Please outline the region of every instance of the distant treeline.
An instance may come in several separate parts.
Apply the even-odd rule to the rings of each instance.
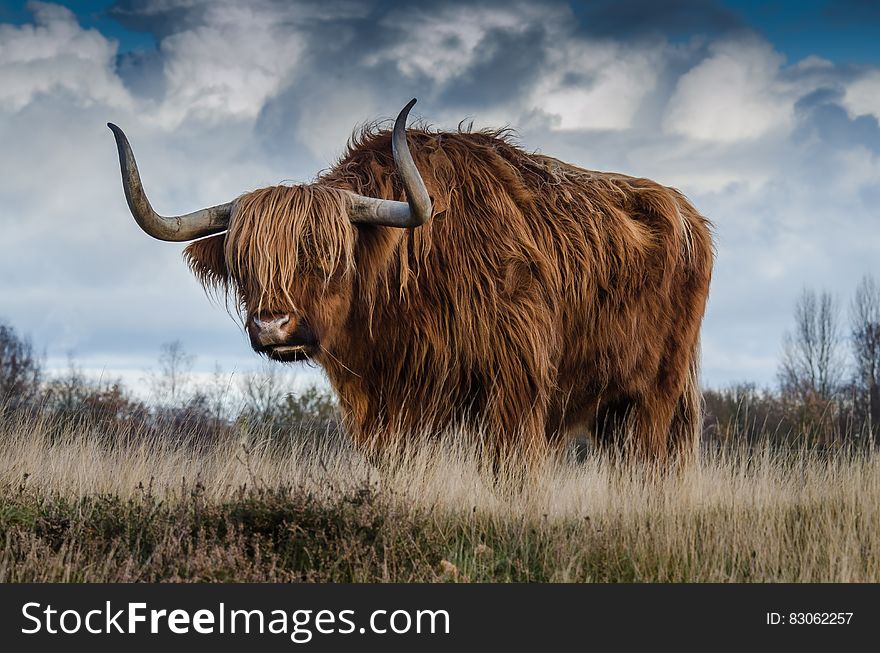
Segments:
[[[119,381],[96,381],[87,377],[72,359],[65,373],[46,374],[30,340],[17,334],[11,326],[0,324],[0,413],[34,414],[55,419],[79,421],[90,428],[97,427],[109,433],[129,433],[135,436],[154,434],[174,434],[200,440],[211,440],[234,429],[257,430],[269,436],[295,432],[300,435],[306,432],[321,433],[339,428],[339,416],[335,400],[330,390],[313,384],[295,392],[289,378],[274,367],[234,377],[224,374],[218,368],[209,382],[197,384],[192,373],[194,357],[186,353],[179,342],[163,344],[158,360],[158,369],[146,373],[150,391],[150,401],[139,398]]]
[[[842,445],[874,448],[880,445],[880,303],[880,285],[869,275],[860,280],[846,308],[830,293],[805,288],[795,303],[792,329],[784,335],[776,388],[759,389],[753,384],[742,384],[723,390],[705,390],[706,411],[704,440],[727,442],[733,439],[826,447]]]
[[[795,303],[793,328],[784,335],[777,386],[764,388],[746,382],[723,389],[705,389],[704,443],[726,445],[768,443],[784,446],[875,448],[880,444],[880,285],[869,275],[860,280],[846,312],[832,294],[805,288]],[[133,433],[184,433],[209,438],[232,429],[258,429],[270,435],[338,430],[340,417],[334,397],[328,388],[314,385],[295,392],[277,367],[266,367],[263,372],[242,375],[234,382],[218,370],[208,383],[196,384],[191,373],[193,360],[177,341],[162,346],[156,371],[148,373],[152,399],[149,403],[136,397],[119,382],[96,382],[85,377],[72,360],[66,373],[47,376],[31,342],[7,325],[0,324],[0,412],[31,412],[91,424],[104,424]]]

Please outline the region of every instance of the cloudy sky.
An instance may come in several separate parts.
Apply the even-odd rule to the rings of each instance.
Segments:
[[[160,212],[179,213],[228,200],[244,191],[284,181],[307,181],[336,160],[354,126],[394,115],[411,96],[420,98],[415,113],[437,126],[450,127],[471,118],[476,126],[515,127],[524,146],[590,168],[646,176],[679,188],[716,224],[718,257],[703,339],[704,381],[713,387],[744,379],[773,384],[781,339],[801,287],[827,288],[838,295],[843,308],[862,274],[880,275],[880,4],[866,1],[737,2],[624,0],[617,2],[422,2],[159,0],[87,1],[66,3],[0,1],[0,316],[46,350],[48,367],[64,367],[71,352],[89,372],[136,383],[165,342],[178,338],[197,358],[197,369],[247,370],[258,364],[236,322],[206,298],[181,261],[182,246],[150,240],[133,224],[124,202],[109,121],[122,125],[132,140],[151,199]]]

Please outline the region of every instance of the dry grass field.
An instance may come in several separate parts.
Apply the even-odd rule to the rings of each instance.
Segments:
[[[171,433],[151,440],[117,427],[108,433],[96,425],[19,418],[0,422],[0,581],[454,581],[624,582],[783,581],[880,581],[880,457],[874,454],[816,454],[767,448],[703,454],[698,465],[663,478],[648,478],[642,469],[599,455],[553,460],[525,482],[501,483],[483,473],[472,450],[451,436],[442,444],[426,444],[415,453],[390,456],[376,468],[347,447],[339,436],[293,438],[271,444],[255,432],[203,443],[192,433]]]

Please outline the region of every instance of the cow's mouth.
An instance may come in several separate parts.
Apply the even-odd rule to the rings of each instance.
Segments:
[[[292,320],[286,315],[270,315],[263,319],[253,319],[248,322],[247,330],[253,350],[275,361],[292,362],[312,359],[319,349],[319,339],[307,320],[301,317]]]
[[[306,345],[279,344],[262,347],[258,350],[272,360],[283,362],[294,362],[312,359],[316,349],[314,346]]]

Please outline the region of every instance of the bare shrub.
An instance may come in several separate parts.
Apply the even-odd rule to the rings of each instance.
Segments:
[[[27,338],[19,336],[11,326],[0,323],[0,409],[17,410],[30,406],[39,395],[41,376],[41,367],[33,348],[31,341]]]

